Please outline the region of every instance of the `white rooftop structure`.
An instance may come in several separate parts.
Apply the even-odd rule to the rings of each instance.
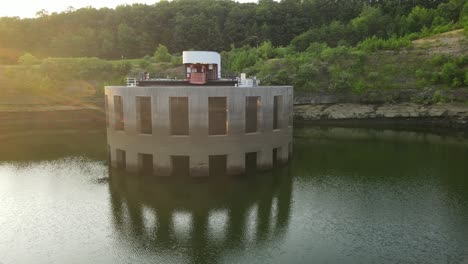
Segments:
[[[182,57],[183,61],[183,64],[216,64],[217,66],[218,72],[218,76],[221,76],[221,57],[219,53],[211,51],[183,51]]]

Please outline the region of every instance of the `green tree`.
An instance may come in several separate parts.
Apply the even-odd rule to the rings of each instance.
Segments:
[[[18,64],[25,65],[33,65],[40,64],[40,60],[36,57],[29,53],[24,53],[18,60]]]
[[[134,28],[129,26],[125,23],[121,23],[118,27],[117,38],[118,42],[118,46],[120,50],[123,57],[133,57],[132,55],[136,52],[137,52],[139,46],[138,41],[138,35]]]
[[[168,50],[167,47],[161,44],[160,43],[154,54],[154,57],[157,63],[166,62],[171,62],[171,55]]]
[[[465,27],[468,27],[468,3],[467,1],[464,5],[460,14],[460,21],[462,25],[465,25]]]

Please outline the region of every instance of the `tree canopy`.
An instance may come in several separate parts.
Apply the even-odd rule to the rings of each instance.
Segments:
[[[0,19],[0,63],[16,63],[19,57],[10,55],[28,52],[39,58],[50,57],[97,57],[106,59],[137,58],[153,54],[154,48],[161,44],[167,47],[171,53],[192,49],[222,51],[229,50],[231,46],[240,47],[245,45],[256,46],[268,40],[275,47],[289,45],[291,41],[299,50],[305,50],[311,42],[325,42],[329,45],[354,44],[368,37],[374,36],[386,38],[396,35],[400,36],[436,23],[445,23],[458,20],[461,14],[466,20],[467,6],[462,10],[465,0],[406,0],[390,1],[368,0],[283,0],[279,1],[267,0],[260,0],[256,3],[240,3],[230,0],[176,0],[172,1],[160,1],[153,5],[136,4],[119,6],[114,9],[105,8],[97,9],[92,8],[70,9],[61,13],[48,13],[45,9],[39,12],[35,19],[22,19],[15,17],[4,17]]]

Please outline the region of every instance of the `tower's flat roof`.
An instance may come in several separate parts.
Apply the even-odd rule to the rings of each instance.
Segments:
[[[191,63],[212,64],[216,64],[220,65],[221,63],[221,57],[219,53],[211,51],[183,51],[182,57],[183,61],[183,64]]]

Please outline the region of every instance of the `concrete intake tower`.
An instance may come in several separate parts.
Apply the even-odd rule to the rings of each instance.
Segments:
[[[105,86],[105,102],[108,144],[111,166],[124,169],[128,171],[163,176],[189,175],[193,177],[244,174],[251,171],[272,169],[275,165],[287,163],[292,153],[293,86],[258,86],[256,79],[239,78],[235,79],[221,79],[221,62],[219,54],[214,52],[190,51],[182,53],[185,72],[185,80],[173,80],[151,79],[146,76],[139,80],[132,80],[125,86]]]

